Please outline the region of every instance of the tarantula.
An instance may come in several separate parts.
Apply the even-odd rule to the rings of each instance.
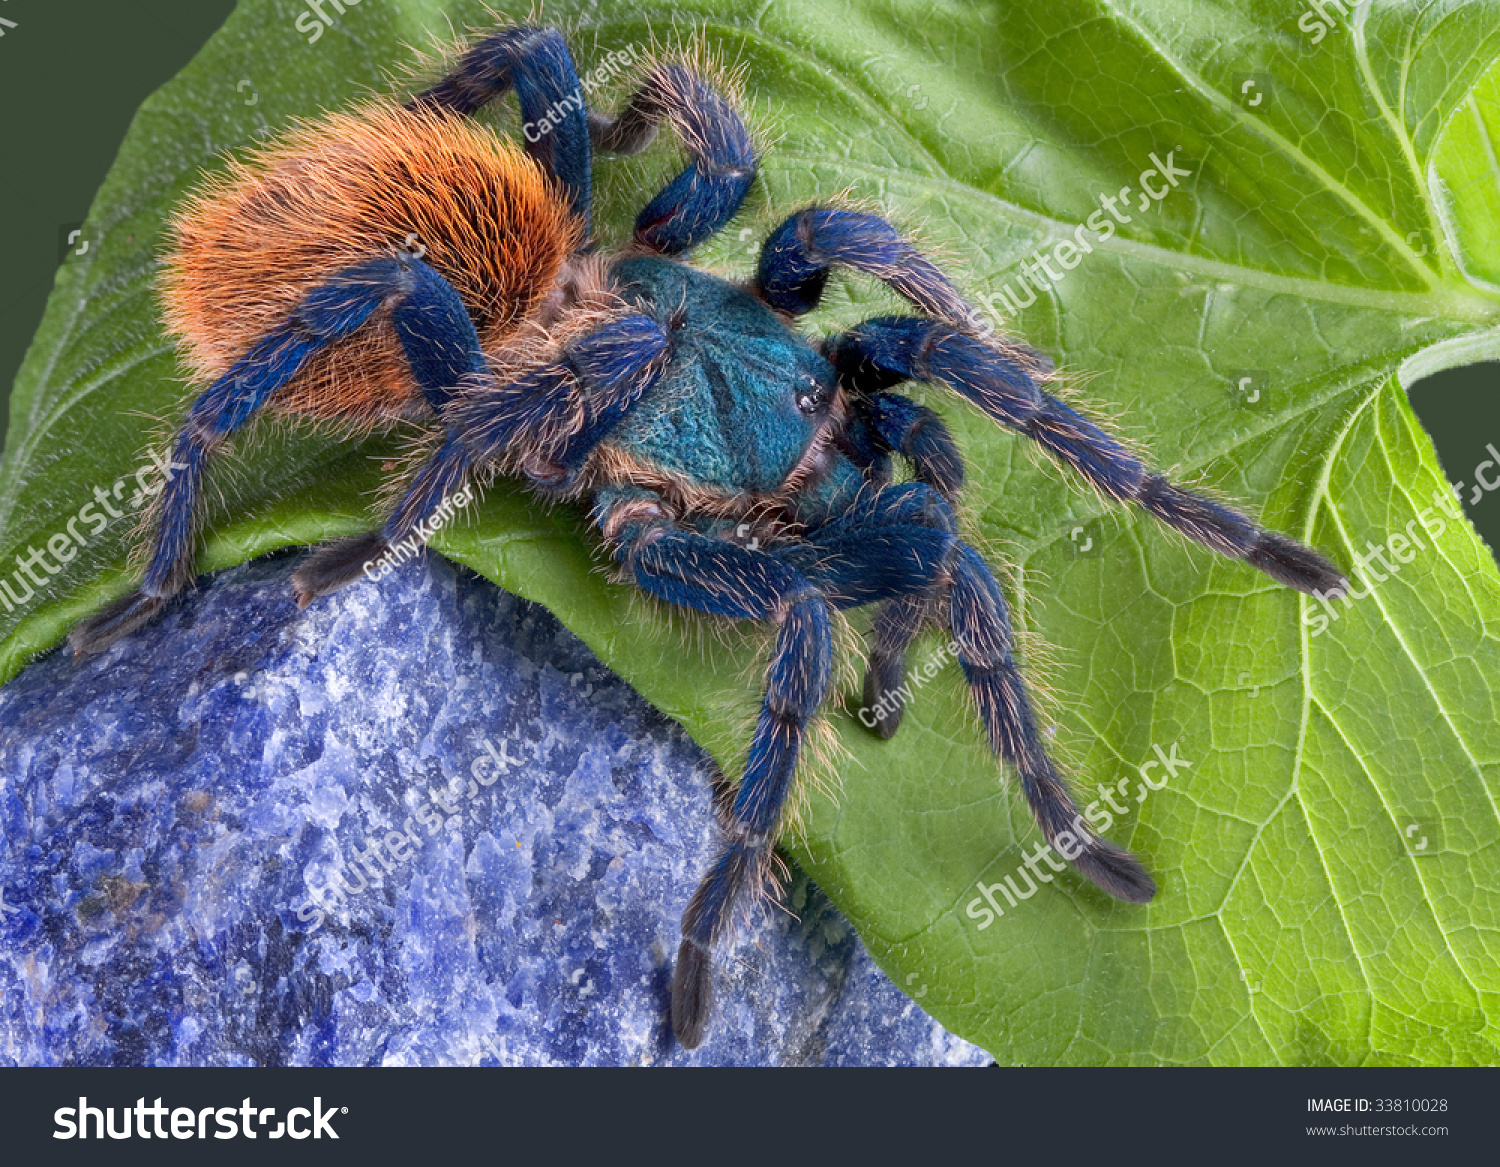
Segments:
[[[411,479],[382,529],[319,547],[293,576],[300,604],[344,585],[418,529],[479,472],[514,475],[548,500],[582,500],[624,576],[668,605],[776,626],[761,707],[742,779],[725,808],[721,851],[686,907],[672,993],[671,1024],[684,1047],[699,1045],[712,1006],[712,952],[743,900],[762,889],[806,730],[830,690],[833,610],[876,603],[864,693],[886,738],[898,729],[906,652],[923,625],[943,612],[993,753],[1015,769],[1044,839],[1101,889],[1131,903],[1151,900],[1156,887],[1139,862],[1086,823],[1046,750],[1016,661],[1006,602],[986,561],[959,537],[953,508],[965,481],[959,448],[936,412],[891,390],[906,380],[942,385],[1041,446],[1111,500],[1134,503],[1181,534],[1304,592],[1338,593],[1344,577],[1320,555],[1154,473],[1120,441],[1048,392],[1050,363],[1027,348],[991,335],[941,271],[880,216],[830,204],[798,209],[766,238],[754,278],[739,285],[690,266],[685,257],[732,220],[757,177],[757,149],[735,107],[686,62],[653,62],[617,118],[590,112],[563,36],[548,27],[506,27],[471,44],[444,78],[403,104],[381,99],[297,128],[197,194],[178,215],[164,282],[165,318],[202,385],[178,432],[142,587],[71,632],[77,654],[96,652],[150,620],[193,576],[196,513],[209,456],[263,409],[362,427],[426,417],[441,424],[441,441]],[[600,253],[590,229],[591,154],[640,152],[664,122],[677,132],[690,161],[640,212],[629,244]],[[815,307],[835,266],[875,276],[918,311],[880,317],[814,342],[792,326]],[[527,131],[518,147],[471,120],[471,114],[514,88]],[[908,463],[914,481],[893,481],[894,458]]]

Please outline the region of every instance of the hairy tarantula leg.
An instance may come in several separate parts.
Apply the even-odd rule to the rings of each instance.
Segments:
[[[884,219],[862,212],[811,207],[793,214],[771,233],[762,247],[757,274],[758,293],[772,308],[794,315],[803,315],[818,306],[831,268],[840,264],[881,280],[922,311],[960,327],[971,327],[979,318],[945,275]]]
[[[286,321],[261,339],[192,405],[171,457],[174,471],[164,489],[154,551],[141,589],[75,628],[69,638],[77,656],[99,651],[147,622],[191,578],[195,519],[205,465],[214,448],[249,422],[276,391],[292,379],[314,353],[357,332],[382,305],[393,305],[392,318],[419,384],[433,409],[441,411],[464,372],[483,368],[483,358],[473,326],[456,292],[434,269],[414,256],[376,258],[343,271],[307,295]]]
[[[954,541],[956,522],[952,509],[937,491],[922,483],[904,483],[862,492],[848,507],[806,533],[803,542],[776,548],[774,552],[813,581],[836,607],[848,608],[897,598],[929,588],[937,578],[934,567],[947,554]]]
[[[933,488],[951,505],[956,499],[964,483],[964,466],[950,431],[934,411],[898,394],[860,392],[870,385],[845,380],[845,388],[851,390],[854,412],[879,448],[897,451],[911,463],[917,480]],[[861,721],[887,740],[899,729],[905,707],[904,684],[907,649],[926,624],[933,597],[917,594],[887,600],[875,614],[862,696]],[[889,483],[889,472],[878,466],[870,451],[857,460],[870,465],[875,472],[865,475],[875,486]],[[881,385],[900,380],[881,372]]]
[[[561,34],[556,29],[519,26],[499,30],[473,44],[445,77],[409,101],[409,107],[427,105],[470,116],[487,103],[515,88],[523,122],[524,149],[566,188],[571,208],[588,227],[590,217],[591,163],[589,125],[576,66]]]
[[[1043,390],[1029,371],[986,342],[943,323],[911,317],[884,317],[867,321],[825,346],[825,353],[844,375],[858,377],[863,366],[872,365],[900,376],[940,384],[956,390],[992,418],[1032,438],[1057,459],[1074,468],[1109,499],[1136,504],[1169,527],[1220,554],[1242,559],[1281,583],[1310,594],[1340,595],[1349,585],[1337,568],[1316,552],[1286,536],[1263,529],[1241,513],[1176,486],[1150,470],[1120,442]]]
[[[594,147],[607,153],[632,154],[644,149],[653,139],[663,118],[676,130],[692,160],[638,215],[634,233],[637,242],[661,254],[676,255],[693,249],[723,228],[736,214],[755,180],[758,165],[750,135],[736,110],[690,69],[680,64],[654,64],[619,116],[613,120],[599,114],[589,114],[589,128]]]
[[[645,591],[672,603],[726,617],[775,620],[780,626],[768,669],[764,695],[743,777],[728,811],[724,846],[691,899],[683,917],[682,936],[674,978],[671,1016],[674,1033],[686,1048],[700,1045],[712,1004],[712,951],[729,927],[740,899],[763,887],[783,807],[795,773],[804,732],[827,692],[831,676],[832,636],[828,602],[811,583],[772,554],[672,527],[663,509],[643,494],[618,495],[604,504],[600,521],[622,562]]]
[[[415,380],[434,411],[446,420],[459,386],[485,376],[488,368],[474,325],[456,290],[435,270],[415,257],[403,256],[394,261],[403,271],[397,291],[401,295],[390,316]],[[421,467],[407,493],[382,530],[339,539],[315,550],[293,575],[293,589],[300,607],[369,573],[372,565],[439,510],[444,500],[462,485],[470,467],[470,455],[451,425],[444,445]]]
[[[1003,594],[984,560],[968,544],[958,543],[949,564],[951,627],[959,661],[976,701],[993,752],[1016,766],[1028,804],[1048,844],[1092,882],[1116,898],[1140,904],[1152,900],[1155,884],[1135,857],[1097,834],[1085,820],[1044,748],[1019,670],[1014,660],[1011,630]]]
[[[688,904],[682,923],[683,938],[674,977],[672,1011],[673,1029],[684,1046],[694,1049],[700,1042],[712,1000],[711,973],[713,947],[725,931],[740,895],[762,887],[783,808],[794,776],[806,726],[824,700],[831,674],[832,638],[828,605],[810,586],[803,593],[784,596],[772,616],[779,616],[781,625],[769,665],[765,690],[743,777],[729,810],[726,844]]]
[[[884,488],[861,500],[847,516],[809,535],[811,544],[833,557],[822,561],[812,573],[821,585],[832,588],[835,602],[840,602],[853,581],[870,582],[899,557],[886,544],[889,539],[910,550],[917,549],[919,562],[910,566],[913,589],[884,600],[873,618],[859,720],[884,740],[892,737],[899,728],[905,710],[904,682],[908,649],[923,629],[941,587],[925,579],[921,559],[935,563],[942,555],[941,536],[954,534],[952,512],[931,506],[930,495],[921,487],[908,484]],[[938,531],[940,536],[910,529],[913,525]],[[835,564],[838,577],[825,578]],[[872,552],[876,562],[865,562]]]
[[[460,438],[450,432],[441,448],[421,466],[412,484],[382,530],[341,538],[316,549],[293,575],[293,588],[299,607],[305,607],[315,598],[329,593],[361,577],[371,577],[380,559],[414,534],[463,485],[471,466],[470,453]]]
[[[890,448],[908,460],[918,481],[932,487],[951,505],[955,502],[964,485],[965,471],[961,455],[950,431],[935,411],[901,395],[886,393],[877,393],[854,398],[856,409],[869,418],[873,428]]]
[[[557,491],[569,490],[587,457],[659,377],[670,355],[670,336],[650,317],[638,314],[615,319],[566,348],[559,361],[530,370],[509,384],[475,387],[455,403],[447,415],[452,430],[463,438],[476,462],[516,461],[536,486]]]
[[[893,461],[889,445],[876,431],[872,423],[858,407],[860,403],[856,400],[849,403],[855,407],[848,411],[845,424],[834,439],[835,446],[859,471],[867,484],[876,489],[884,488],[893,482]]]
[[[173,472],[164,486],[154,549],[141,589],[74,628],[68,639],[78,657],[99,651],[149,621],[170,597],[186,585],[192,574],[195,519],[205,465],[214,448],[245,425],[274,392],[293,378],[315,352],[357,331],[383,303],[412,285],[411,268],[420,262],[406,257],[377,259],[347,269],[307,295],[287,321],[264,336],[194,403],[181,429],[171,457]]]
[[[1097,835],[1084,820],[1043,747],[1013,649],[1008,610],[997,581],[976,551],[957,537],[953,511],[934,489],[916,482],[884,489],[857,501],[848,512],[806,536],[815,550],[814,567],[806,573],[830,601],[842,607],[898,595],[928,597],[947,589],[954,649],[971,689],[993,751],[1003,761],[1016,766],[1029,807],[1048,843],[1090,880],[1115,897],[1133,902],[1149,901],[1155,886],[1134,856]]]
[[[862,723],[869,725],[864,719],[867,712],[874,722],[873,731],[883,739],[890,739],[898,730],[904,714],[906,699],[904,685],[908,650],[925,625],[931,605],[931,597],[922,592],[885,601],[877,611],[872,623],[870,645],[859,713]]]

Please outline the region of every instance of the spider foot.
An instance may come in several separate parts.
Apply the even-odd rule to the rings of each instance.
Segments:
[[[318,548],[293,575],[292,585],[299,607],[304,608],[315,598],[333,592],[363,575],[369,574],[374,563],[390,549],[383,534],[377,531],[343,538]]]
[[[165,597],[147,595],[139,590],[120,599],[97,615],[79,624],[70,632],[68,641],[76,660],[103,651],[120,639],[149,622],[167,602]]]
[[[1087,878],[1113,897],[1131,903],[1147,903],[1153,899],[1157,889],[1154,881],[1134,855],[1100,837],[1087,840],[1084,848],[1072,861],[1076,869]]]
[[[860,720],[879,737],[887,740],[893,737],[901,724],[905,706],[904,677],[904,657],[897,659],[887,657],[876,658],[872,653],[865,676],[861,707],[859,711]]]
[[[1333,564],[1311,549],[1276,532],[1262,532],[1255,546],[1245,556],[1246,561],[1279,582],[1306,593],[1331,598],[1344,595],[1349,589],[1348,580]]]
[[[673,980],[671,1010],[672,1029],[679,1043],[687,1049],[695,1049],[701,1044],[713,1001],[711,954],[693,940],[685,937],[680,946]]]

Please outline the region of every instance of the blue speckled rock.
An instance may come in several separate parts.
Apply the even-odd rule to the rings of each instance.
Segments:
[[[941,1030],[877,970],[845,921],[804,877],[788,893],[799,920],[771,912],[719,961],[717,1013],[703,1048],[686,1052],[672,1040],[664,1015],[681,911],[713,849],[708,758],[610,672],[549,614],[434,556],[297,611],[288,584],[295,558],[281,555],[222,574],[151,627],[79,666],[61,652],[35,663],[0,694],[0,1064],[987,1064],[987,1055]]]

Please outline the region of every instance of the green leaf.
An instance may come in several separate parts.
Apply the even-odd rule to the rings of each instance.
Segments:
[[[1040,840],[1009,780],[984,750],[951,661],[920,686],[897,738],[882,743],[836,711],[838,800],[813,793],[794,854],[850,917],[881,965],[940,1021],[1011,1063],[1494,1063],[1500,1053],[1500,736],[1493,680],[1500,662],[1500,574],[1466,520],[1439,517],[1448,486],[1404,393],[1419,374],[1500,354],[1500,2],[1387,3],[1313,26],[1304,5],[1060,1],[969,4],[861,1],[550,4],[549,18],[570,28],[583,72],[612,49],[691,30],[748,72],[748,98],[768,146],[762,183],[744,216],[699,257],[718,271],[748,274],[758,238],[795,207],[847,190],[916,230],[980,302],[991,304],[1126,185],[1125,222],[1079,257],[1006,327],[1057,358],[1089,400],[1179,478],[1254,506],[1266,523],[1322,547],[1372,590],[1331,610],[1176,540],[1140,515],[1108,509],[1011,436],[931,390],[970,459],[969,533],[1005,571],[1055,741],[1084,803],[1115,787],[1124,807],[1109,835],[1142,856],[1162,886],[1149,908],[1117,904],[1068,871],[983,923],[981,891],[1015,874]],[[402,46],[486,17],[480,4],[423,0],[352,7],[312,46],[294,25],[301,3],[247,0],[184,74],[145,104],[90,217],[102,230],[97,258],[65,269],[15,390],[12,444],[0,476],[0,562],[44,545],[94,496],[140,466],[155,422],[177,416],[185,386],[158,324],[151,284],[163,218],[220,151],[250,145],[259,132],[356,98],[410,58]],[[445,532],[436,546],[508,588],[547,604],[616,670],[731,766],[756,703],[764,630],[681,640],[684,625],[603,577],[578,516],[498,488],[475,525]],[[226,478],[203,568],[367,527],[389,437],[353,447],[273,434]],[[129,583],[125,518],[91,539],[37,600],[0,617],[4,677]],[[601,230],[616,241],[675,161],[668,145],[598,166]],[[820,328],[890,309],[891,298],[853,278],[834,281]],[[1137,210],[1143,172],[1169,157],[1185,174],[1148,210]],[[1188,764],[1151,792],[1139,769],[1173,748]],[[916,669],[944,653],[935,637],[912,653]],[[1374,547],[1391,567],[1355,565]]]

